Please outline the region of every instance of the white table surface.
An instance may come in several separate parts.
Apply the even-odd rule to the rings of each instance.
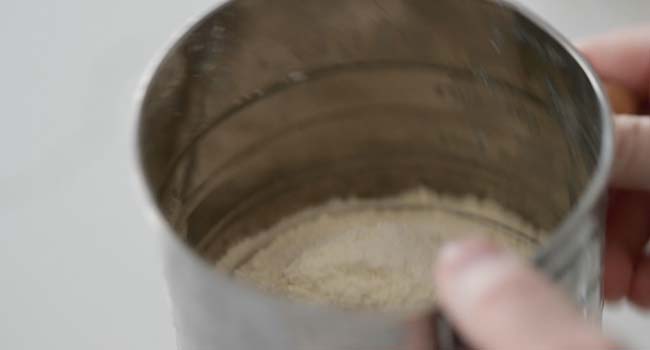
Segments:
[[[130,149],[130,126],[133,122],[132,96],[140,76],[147,63],[180,25],[212,5],[212,0],[175,1],[153,0],[74,0],[40,1],[4,0],[0,3],[0,89],[2,116],[0,131],[0,279],[0,350],[47,349],[175,350],[172,322],[158,255],[156,234],[143,215],[135,194]],[[634,22],[650,21],[650,0],[529,0],[524,2],[571,38],[577,38]],[[605,329],[623,338],[636,349],[650,349],[650,318],[625,307],[609,309],[605,318]]]

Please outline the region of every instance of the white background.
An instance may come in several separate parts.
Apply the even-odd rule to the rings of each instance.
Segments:
[[[2,162],[0,168],[0,350],[67,349],[175,350],[172,322],[158,256],[156,234],[145,218],[135,192],[131,148],[132,96],[145,66],[177,28],[212,5],[214,0],[173,1],[157,0],[59,0],[45,1],[1,0],[0,5],[0,158]],[[650,21],[650,0],[529,0],[524,2],[573,39],[634,22]],[[606,315],[605,326],[639,349],[650,349],[650,317],[644,317],[625,308],[611,311]]]

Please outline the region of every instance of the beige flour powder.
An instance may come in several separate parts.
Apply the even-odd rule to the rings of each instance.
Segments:
[[[417,190],[396,197],[378,201],[348,200],[335,200],[320,207],[307,210],[282,221],[271,230],[239,243],[228,251],[218,264],[222,268],[232,271],[235,277],[252,283],[265,291],[311,302],[333,304],[350,309],[368,309],[388,311],[402,311],[427,306],[434,302],[435,293],[431,283],[431,270],[436,252],[443,242],[473,235],[486,237],[526,255],[532,252],[540,233],[493,201],[441,196],[425,190]]]

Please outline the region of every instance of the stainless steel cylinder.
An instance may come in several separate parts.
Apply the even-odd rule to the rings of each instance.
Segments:
[[[273,225],[281,218],[334,197],[381,198],[422,185],[442,193],[493,198],[547,233],[534,259],[537,266],[565,289],[587,314],[599,316],[604,195],[612,154],[610,111],[594,73],[570,45],[553,30],[510,4],[481,0],[236,0],[222,3],[190,28],[172,45],[147,82],[138,122],[137,151],[147,191],[166,228],[165,260],[180,350],[238,349],[342,349],[452,349],[456,341],[445,322],[432,311],[404,318],[371,312],[352,312],[298,303],[263,294],[215,269],[214,262],[235,242]]]

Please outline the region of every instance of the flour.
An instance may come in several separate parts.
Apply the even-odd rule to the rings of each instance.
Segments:
[[[236,245],[219,261],[218,266],[232,272],[235,278],[247,281],[268,292],[315,303],[333,304],[346,309],[367,309],[387,311],[405,311],[428,306],[435,301],[435,291],[431,283],[432,263],[439,248],[444,242],[472,236],[483,236],[527,256],[533,252],[541,233],[493,201],[442,196],[426,190],[416,190],[396,197],[373,201],[352,199],[332,201],[322,206],[306,210],[284,220],[271,229]]]

